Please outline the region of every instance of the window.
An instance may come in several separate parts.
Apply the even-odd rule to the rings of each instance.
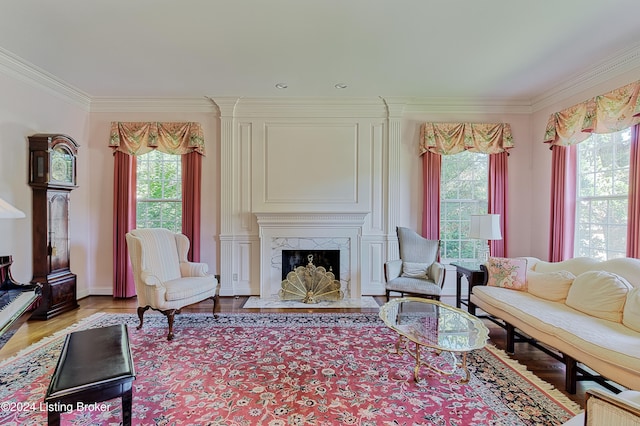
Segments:
[[[136,226],[140,228],[149,228],[156,227],[169,229],[175,232],[181,232],[182,224],[182,211],[181,156],[168,154],[154,150],[146,154],[137,157],[137,205]]]
[[[478,240],[468,238],[470,221],[470,215],[487,213],[488,197],[488,170],[489,156],[485,154],[464,151],[458,154],[442,156],[441,170],[440,221],[441,259],[446,263],[473,259],[477,258],[476,251]]]
[[[602,260],[626,256],[629,180],[629,172],[631,137],[631,128],[619,132],[607,134],[594,134],[587,140],[577,145],[577,184],[576,221],[574,255],[591,257]]]

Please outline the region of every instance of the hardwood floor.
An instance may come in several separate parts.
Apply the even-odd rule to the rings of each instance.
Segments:
[[[110,296],[90,296],[79,301],[80,308],[45,321],[28,321],[28,314],[23,315],[12,328],[17,331],[0,351],[0,361],[15,355],[22,349],[97,312],[124,313],[135,313],[137,306],[135,298],[131,299],[114,299]],[[584,407],[584,393],[587,388],[599,386],[591,382],[578,382],[578,390],[574,396],[564,392],[564,365],[545,353],[526,344],[517,344],[516,349],[516,354],[512,357],[524,365],[537,376],[554,386],[575,402]],[[242,309],[247,297],[220,297],[220,312],[228,313],[239,312],[286,312],[286,309]],[[490,337],[493,344],[500,349],[505,349],[505,335],[504,330],[486,319],[485,323],[490,330]],[[359,309],[314,309],[310,307],[306,312],[377,312],[377,308]],[[185,308],[182,312],[211,312],[212,306],[212,301],[207,301]],[[443,303],[455,304],[454,297],[449,298],[443,297]],[[385,300],[384,296],[379,296],[375,298],[379,305],[384,304]]]

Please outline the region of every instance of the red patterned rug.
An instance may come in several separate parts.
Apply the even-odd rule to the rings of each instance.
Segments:
[[[397,336],[382,323],[376,314],[220,314],[217,319],[205,314],[184,314],[176,316],[175,341],[166,341],[166,319],[161,315],[146,314],[144,330],[136,331],[137,317],[125,314],[98,314],[28,348],[15,357],[0,363],[0,425],[41,425],[47,422],[42,403],[66,333],[76,330],[124,323],[128,325],[137,376],[133,392],[133,424],[150,425],[521,425],[558,425],[572,417],[580,408],[493,347],[472,352],[468,358],[472,379],[466,384],[456,383],[461,375],[446,377],[422,369],[420,383],[413,381],[413,359],[408,355],[398,355],[393,351]],[[61,415],[62,425],[118,425],[122,420],[120,400],[112,400],[97,406],[98,410],[75,411]]]

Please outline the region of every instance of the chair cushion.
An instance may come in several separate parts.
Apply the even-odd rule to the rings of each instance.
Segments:
[[[404,262],[419,263],[430,265],[436,261],[439,248],[439,240],[430,240],[421,236],[411,229],[402,227],[397,227],[397,232],[399,243],[399,247],[400,257]]]
[[[137,229],[131,233],[140,238],[143,251],[143,268],[153,272],[163,283],[181,277],[175,233],[165,229],[149,228],[147,229]]]
[[[428,270],[431,264],[423,263],[407,262],[403,262],[402,267],[402,276],[407,277],[416,278],[427,279],[428,275]]]
[[[405,277],[399,277],[389,281],[386,285],[386,290],[404,293],[419,294],[433,296],[441,296],[441,288],[436,283],[431,280]]]
[[[213,287],[213,281],[212,277],[185,277],[187,278],[182,278],[165,282],[166,291],[165,300],[170,301],[175,301],[187,299],[197,295],[211,291]]]

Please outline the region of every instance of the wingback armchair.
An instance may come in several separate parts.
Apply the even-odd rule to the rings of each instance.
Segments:
[[[136,229],[126,234],[126,239],[133,271],[137,295],[138,307],[137,311],[140,323],[136,329],[141,329],[143,325],[143,314],[150,308],[161,312],[167,317],[169,330],[167,339],[172,340],[174,336],[173,331],[174,315],[180,312],[183,307],[209,299],[213,300],[213,314],[215,315],[219,294],[220,285],[216,276],[208,274],[208,265],[204,263],[196,263],[187,261],[187,254],[190,243],[186,235],[159,228]]]
[[[387,302],[391,292],[396,292],[402,295],[409,295],[439,300],[444,283],[446,271],[444,265],[437,261],[440,245],[440,240],[428,240],[409,228],[397,227],[400,259],[392,260],[385,263],[384,268],[386,284],[385,286]]]

